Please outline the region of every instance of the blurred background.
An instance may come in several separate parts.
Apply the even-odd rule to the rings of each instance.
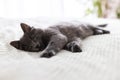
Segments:
[[[64,18],[64,17],[71,18],[75,18],[90,17],[94,17],[107,18],[111,18],[120,19],[120,0],[0,0],[0,17],[7,18],[26,18],[41,17]]]

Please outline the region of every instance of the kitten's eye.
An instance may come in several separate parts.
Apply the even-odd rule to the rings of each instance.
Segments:
[[[36,48],[40,48],[39,44],[38,46],[37,44]]]

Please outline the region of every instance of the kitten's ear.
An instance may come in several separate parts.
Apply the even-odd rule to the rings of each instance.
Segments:
[[[20,45],[19,47],[20,43],[20,41],[12,41],[11,43],[10,41],[10,45],[18,49],[19,49]]]
[[[29,32],[31,31],[31,27],[28,25],[24,23],[22,23],[20,24],[22,29],[24,33]]]

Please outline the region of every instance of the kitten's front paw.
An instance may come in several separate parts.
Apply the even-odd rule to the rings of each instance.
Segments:
[[[80,44],[78,44],[75,42],[71,42],[66,45],[66,49],[69,51],[76,52],[82,52],[82,50],[79,45]]]
[[[55,53],[52,49],[51,51],[43,51],[41,56],[40,57],[50,58],[51,57],[55,55]]]

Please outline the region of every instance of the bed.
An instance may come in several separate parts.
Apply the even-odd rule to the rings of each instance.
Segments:
[[[110,19],[61,19],[41,18],[21,19],[10,19],[0,18],[0,80],[120,80],[120,20]],[[10,41],[19,39],[22,35],[23,33],[20,27],[20,23],[22,22],[27,23],[31,25],[36,27],[45,28],[50,25],[51,25],[60,21],[70,21],[72,20],[85,21],[90,22],[95,24],[102,23],[108,23],[108,27],[104,29],[107,29],[111,31],[111,35],[105,35],[91,36],[87,38],[83,41],[83,47],[82,45],[83,52],[74,53],[67,51],[63,50],[59,52],[59,54],[51,58],[40,58],[40,52],[27,52],[18,50],[13,47],[9,45]]]

